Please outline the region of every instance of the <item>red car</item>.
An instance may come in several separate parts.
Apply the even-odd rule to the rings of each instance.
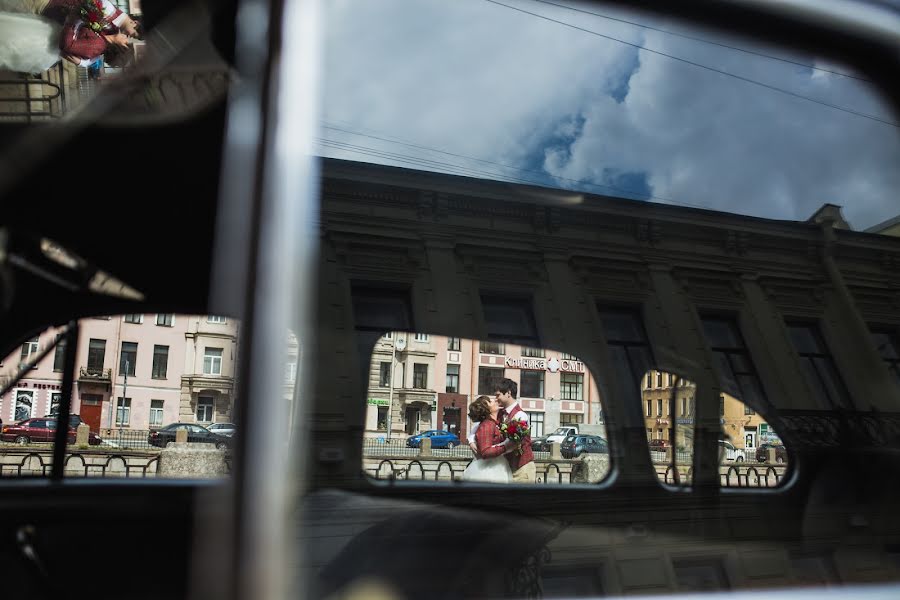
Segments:
[[[14,442],[18,444],[27,444],[33,442],[53,443],[56,432],[56,419],[46,418],[30,418],[11,425],[4,425],[0,431],[0,441],[9,442]],[[90,445],[99,445],[102,441],[97,435],[91,432],[88,440]],[[70,427],[67,440],[69,444],[74,444],[76,437],[75,429]]]

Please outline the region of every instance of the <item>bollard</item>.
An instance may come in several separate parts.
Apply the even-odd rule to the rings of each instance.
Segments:
[[[82,423],[77,427],[76,434],[76,438],[75,443],[76,447],[85,446],[89,444],[89,439],[90,427],[86,423]]]
[[[552,442],[550,449],[550,460],[562,460],[561,450],[561,446],[560,442]]]
[[[178,443],[186,443],[188,440],[188,433],[187,429],[180,429],[176,431],[175,442]]]
[[[432,456],[432,448],[431,439],[423,437],[420,442],[420,456]]]

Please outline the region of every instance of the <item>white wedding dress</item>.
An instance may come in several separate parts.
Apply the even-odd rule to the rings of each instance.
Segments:
[[[30,73],[37,73],[48,69],[60,60],[59,43],[61,26],[34,13],[34,2],[27,0],[0,0],[0,70]]]
[[[468,465],[463,474],[462,479],[465,481],[470,481],[494,483],[508,483],[512,481],[512,475],[509,463],[505,456],[499,456],[486,459],[476,458]]]

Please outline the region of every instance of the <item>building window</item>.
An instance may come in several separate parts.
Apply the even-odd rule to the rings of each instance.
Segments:
[[[584,375],[580,373],[561,373],[560,382],[560,396],[562,400],[569,400],[580,401],[584,399],[584,395],[583,391],[584,385]]]
[[[131,398],[126,398],[120,397],[117,399],[116,422],[116,426],[122,427],[123,426],[129,426],[130,422],[130,418]]]
[[[829,404],[832,408],[847,407],[851,405],[850,398],[845,385],[817,327],[811,324],[799,323],[786,323],[790,337],[800,360],[801,365],[807,380],[816,398]]]
[[[289,383],[294,383],[296,379],[297,362],[287,362],[285,365],[285,381]]]
[[[377,406],[377,430],[386,430],[387,428],[388,406]]]
[[[652,375],[651,373],[647,373],[646,378],[646,389],[652,389]]]
[[[165,314],[157,314],[156,325],[161,326],[173,327],[173,321],[174,315],[170,313]]]
[[[55,392],[50,392],[50,406],[48,414],[51,415],[57,415],[59,410],[59,405],[61,398],[61,393]]]
[[[222,358],[223,350],[220,348],[205,348],[204,354],[203,373],[209,375],[221,375],[222,371]]]
[[[663,404],[664,404],[662,399],[657,399],[657,417],[662,417],[663,415]]]
[[[681,401],[681,405],[680,416],[684,417],[687,416],[687,398],[682,396]]]
[[[208,396],[198,396],[196,415],[197,422],[205,423],[206,422],[212,422],[213,418],[213,407],[214,405],[213,398]]]
[[[428,334],[416,333],[414,336],[414,340],[418,342],[428,342],[429,340],[429,336]]]
[[[87,360],[87,368],[90,373],[98,373],[102,371],[105,359],[105,350],[106,340],[102,339],[90,339]]]
[[[723,390],[741,400],[744,404],[758,409],[765,401],[762,387],[749,352],[746,347],[736,322],[730,319],[705,317],[701,319],[706,339],[713,353]]]
[[[544,436],[544,412],[528,412],[529,426],[532,438]]]
[[[382,338],[386,340],[389,340],[393,338],[393,332],[388,332],[384,334],[383,334]]]
[[[623,383],[623,387],[628,397],[640,398],[640,383],[652,363],[652,356],[639,313],[626,309],[597,308],[611,354],[614,370]]]
[[[479,349],[481,353],[499,355],[505,354],[505,344],[501,343],[480,341]]]
[[[157,379],[165,379],[167,376],[167,366],[169,346],[161,345],[154,345],[154,349],[152,369],[152,378]]]
[[[414,363],[413,368],[413,388],[418,389],[428,389],[427,381],[428,364]]]
[[[163,422],[164,408],[164,400],[151,400],[151,405],[150,409],[149,422],[149,426],[161,426]]]
[[[379,383],[380,387],[386,387],[390,386],[391,382],[391,362],[380,362],[380,374]]]
[[[449,337],[448,340],[448,350],[453,351],[461,351],[461,338],[455,337]]]
[[[57,344],[55,348],[53,367],[53,372],[62,372],[64,369],[65,345],[66,345],[65,340],[60,340]]]
[[[121,348],[120,365],[119,375],[125,375],[134,376],[136,371],[136,359],[138,344],[131,342],[122,342]]]
[[[646,416],[651,418],[652,414],[652,400],[648,399],[647,401],[646,399]]]
[[[39,337],[34,337],[23,344],[21,351],[21,362],[27,362],[32,356],[38,353]]]
[[[571,425],[582,424],[584,421],[584,415],[581,413],[560,413],[560,425]]]
[[[221,324],[225,324],[226,322],[226,318],[222,316],[209,315],[207,321],[208,323]]]
[[[519,397],[532,398],[544,398],[544,380],[545,372],[534,370],[522,370],[519,391]]]
[[[143,314],[127,314],[123,316],[126,323],[141,324],[143,321]]]
[[[754,410],[749,406],[745,404],[744,405],[744,414],[747,415],[755,415],[756,411]]]
[[[661,372],[657,372],[657,388],[662,388],[663,386],[663,375]]]
[[[501,379],[504,377],[504,368],[479,367],[478,378],[478,389],[477,393],[480,395],[493,395],[496,391],[496,387]]]
[[[647,433],[647,439],[648,441],[652,440],[653,431],[652,428],[648,428],[646,429]]]
[[[691,397],[690,396],[688,405],[689,407],[689,416],[693,416],[694,415],[695,407],[695,402],[693,397]]]
[[[725,401],[724,396],[720,396],[719,401],[720,399],[720,416],[724,416],[725,414]]]
[[[447,364],[446,385],[446,393],[459,393],[459,385],[460,365],[456,364]]]
[[[886,329],[879,330],[871,329],[871,336],[874,344],[883,361],[894,378],[900,381],[900,341],[894,331]]]
[[[571,354],[567,353],[561,353],[560,358],[563,360],[574,360],[578,361],[579,359],[575,356]]]
[[[545,353],[544,349],[528,347],[522,347],[521,350],[522,356],[527,357],[544,357]]]

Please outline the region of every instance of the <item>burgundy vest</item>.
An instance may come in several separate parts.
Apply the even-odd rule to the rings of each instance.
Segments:
[[[511,452],[506,455],[513,473],[523,466],[534,461],[530,435],[524,439],[521,447],[522,451],[521,455],[515,452]],[[505,421],[508,421],[517,414],[522,411],[521,407],[517,404],[513,410],[507,414]]]

